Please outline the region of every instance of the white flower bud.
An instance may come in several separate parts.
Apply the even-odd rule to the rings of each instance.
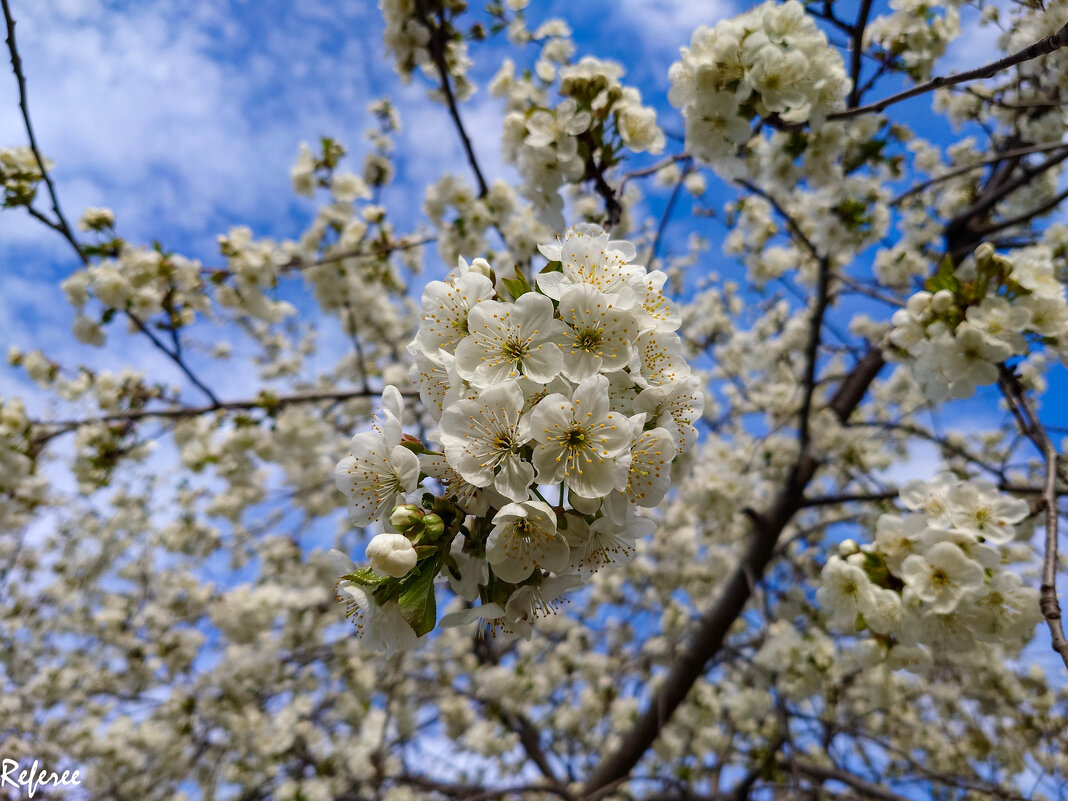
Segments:
[[[948,290],[943,289],[935,293],[931,301],[931,307],[937,313],[942,313],[948,311],[954,304],[954,294]]]
[[[413,545],[404,535],[393,533],[383,533],[373,537],[366,549],[366,556],[374,569],[396,578],[400,578],[406,575],[417,563],[417,554]]]
[[[395,507],[390,517],[390,524],[399,532],[404,533],[422,526],[423,511],[416,504],[407,504]]]
[[[931,293],[924,291],[920,291],[911,296],[907,302],[907,308],[909,313],[916,319],[921,319],[927,310],[932,298]]]

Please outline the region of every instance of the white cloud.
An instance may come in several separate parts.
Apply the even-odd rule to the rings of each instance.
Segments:
[[[713,25],[723,19],[734,16],[753,3],[736,3],[731,0],[708,0],[702,3],[691,0],[620,0],[618,4],[619,11],[626,17],[627,25],[639,35],[648,48],[660,50],[669,50],[675,55],[679,46],[688,45],[693,31],[700,25]]]

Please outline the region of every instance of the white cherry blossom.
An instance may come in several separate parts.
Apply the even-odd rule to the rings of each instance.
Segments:
[[[548,395],[530,412],[530,430],[532,436],[538,443],[533,454],[539,483],[550,484],[565,482],[572,491],[585,498],[601,497],[625,484],[629,462],[629,446],[631,438],[631,422],[621,414],[609,411],[608,382],[604,376],[596,375],[580,383],[571,398],[558,394]]]
[[[534,466],[522,458],[521,447],[530,438],[528,419],[520,416],[524,405],[523,393],[516,381],[506,381],[480,391],[476,400],[458,400],[444,410],[439,425],[440,439],[449,462],[465,481],[477,487],[493,486],[511,501],[525,501],[529,494],[528,490],[534,478]]]
[[[470,332],[457,346],[455,366],[460,376],[477,387],[483,388],[524,375],[533,380],[547,383],[560,372],[563,365],[563,356],[557,343],[563,334],[564,325],[554,318],[554,310],[550,299],[530,291],[510,305],[494,301],[484,301],[471,310],[468,320]]]
[[[570,551],[564,538],[557,530],[556,517],[552,508],[542,501],[531,500],[518,503],[510,503],[503,506],[493,519],[493,527],[486,544],[486,557],[495,575],[504,580],[515,583],[525,580],[535,568],[551,571],[560,571],[567,563]]]

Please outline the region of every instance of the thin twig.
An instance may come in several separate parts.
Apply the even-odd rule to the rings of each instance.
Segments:
[[[472,143],[467,133],[458,109],[458,105],[452,87],[449,70],[445,55],[446,39],[446,22],[443,11],[439,12],[437,24],[432,22],[422,0],[416,0],[416,8],[423,24],[431,34],[427,47],[440,78],[440,86],[445,96],[447,107],[459,134],[470,165],[475,175],[480,198],[486,197],[489,190],[475,154]]]
[[[1060,656],[1068,669],[1068,642],[1063,629],[1062,614],[1057,595],[1058,527],[1058,516],[1056,483],[1061,471],[1058,464],[1058,454],[1016,375],[1003,364],[1000,369],[999,386],[1007,401],[1021,431],[1032,442],[1042,455],[1045,463],[1045,482],[1043,501],[1046,510],[1045,547],[1040,595],[1040,607],[1050,632],[1052,647]]]
[[[651,267],[657,256],[665,232],[672,215],[686,178],[693,169],[692,160],[684,168],[673,188],[661,217],[650,251],[649,257],[646,263]]]
[[[113,413],[84,419],[31,421],[34,427],[49,430],[42,436],[49,439],[87,425],[136,422],[146,419],[186,419],[216,412],[237,411],[260,409],[276,410],[289,405],[327,401],[338,402],[357,398],[376,397],[381,395],[380,391],[359,388],[341,390],[296,392],[292,394],[276,396],[269,392],[264,392],[254,398],[219,402],[208,405],[194,406],[173,406],[161,408],[146,408]],[[402,396],[413,399],[420,397],[414,392],[401,392]]]
[[[1016,65],[1056,51],[1068,44],[1068,22],[1060,29],[1029,46],[994,62],[969,71],[947,76],[938,76],[908,89],[872,103],[827,115],[827,120],[834,121],[849,119],[871,113],[878,113],[890,106],[937,89],[946,88],[969,81],[989,78],[1000,72]],[[805,127],[808,122],[784,123],[780,121],[775,123],[776,127],[786,130]]]
[[[29,144],[49,194],[56,220],[54,224],[49,223],[50,227],[62,234],[73,247],[84,264],[88,264],[88,258],[79,245],[67,220],[63,213],[53,181],[46,167],[44,158],[38,145],[30,115],[25,77],[22,68],[22,62],[18,52],[15,36],[15,21],[11,12],[8,0],[0,0],[6,27],[6,41],[14,75],[17,81],[19,96],[19,105]],[[31,209],[31,213],[39,219],[43,217]]]
[[[947,172],[913,186],[891,199],[889,206],[896,206],[909,197],[923,191],[929,187],[982,167],[999,162],[1005,159],[1035,153],[1068,148],[1068,144],[1061,142],[1034,145],[1007,150],[989,158],[955,168]]]

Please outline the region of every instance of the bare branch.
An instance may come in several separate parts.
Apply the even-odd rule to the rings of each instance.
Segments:
[[[15,21],[11,12],[8,0],[0,0],[6,27],[6,41],[14,74],[18,87],[20,109],[29,144],[49,194],[56,222],[50,222],[32,208],[29,212],[63,235],[75,250],[83,263],[88,263],[87,256],[81,249],[61,208],[56,190],[37,142],[29,110],[26,82],[15,38]]]
[[[850,74],[852,86],[847,101],[848,108],[856,108],[859,104],[863,89],[859,86],[859,82],[862,64],[864,34],[874,0],[863,0],[855,23],[853,27],[850,45],[851,57],[851,69]]]
[[[1052,647],[1060,656],[1068,669],[1068,642],[1063,629],[1062,614],[1057,595],[1058,527],[1058,516],[1056,483],[1061,471],[1058,464],[1058,454],[1048,434],[1027,397],[1023,387],[1016,375],[1003,365],[1000,369],[999,386],[1010,407],[1021,431],[1032,442],[1042,455],[1045,463],[1045,484],[1043,498],[1046,514],[1044,559],[1040,592],[1040,607],[1050,632]]]
[[[939,76],[876,102],[827,115],[827,120],[844,120],[871,113],[878,113],[890,106],[937,89],[950,87],[963,83],[992,77],[1002,71],[1018,64],[1052,53],[1068,44],[1068,22],[1054,33],[1017,52],[991,63],[969,71],[947,76]],[[781,124],[777,126],[786,129],[803,127],[808,123]]]
[[[937,176],[911,187],[889,201],[891,206],[899,205],[902,201],[935,185],[979,168],[1000,162],[1006,159],[1035,153],[1068,148],[1068,144],[1061,142],[1046,143],[1007,150],[989,158],[955,168],[946,173]]]
[[[181,356],[177,349],[173,351],[166,347],[151,331],[146,324],[131,312],[127,311],[126,315],[139,331],[146,335],[153,345],[171,359],[195,386],[209,398],[214,406],[219,406],[219,400],[212,390],[205,385],[192,371]]]
[[[416,6],[423,24],[431,34],[427,47],[439,76],[441,88],[445,96],[447,107],[458,132],[469,163],[476,179],[480,198],[484,198],[488,193],[488,187],[475,154],[473,146],[464,126],[453,90],[446,58],[447,33],[444,16],[444,12],[439,12],[437,23],[432,21],[423,0],[416,0]]]
[[[118,423],[133,423],[146,419],[187,419],[215,412],[244,411],[259,409],[275,410],[291,405],[321,402],[341,402],[357,398],[380,397],[381,391],[360,388],[340,390],[296,392],[292,394],[277,396],[265,391],[255,398],[230,401],[219,401],[209,405],[138,409],[75,420],[33,421],[32,426],[49,430],[42,438],[49,439],[88,425]],[[418,398],[418,392],[400,392],[403,397]]]
[[[893,792],[879,785],[874,784],[852,773],[837,768],[825,767],[792,759],[782,765],[787,769],[793,770],[809,778],[820,782],[833,781],[839,782],[848,786],[860,793],[863,798],[872,799],[879,801],[910,801],[906,797]]]
[[[656,259],[665,232],[672,215],[686,177],[693,169],[692,161],[686,165],[675,184],[670,195],[658,225],[654,240],[651,246],[649,258],[646,263],[651,266]]]

